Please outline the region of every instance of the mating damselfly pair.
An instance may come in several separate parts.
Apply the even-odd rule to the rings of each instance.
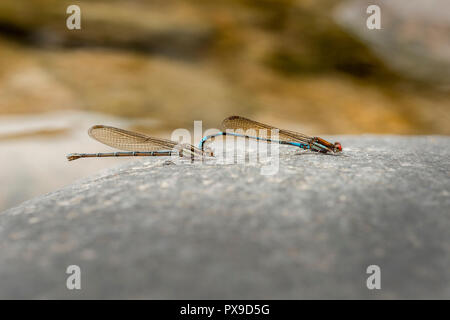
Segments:
[[[337,153],[342,151],[342,147],[339,142],[331,143],[319,137],[311,137],[294,131],[279,129],[275,127],[238,116],[231,116],[222,121],[222,132],[207,136],[202,139],[198,148],[190,144],[180,144],[170,140],[152,137],[142,134],[108,126],[98,125],[94,126],[89,129],[88,134],[94,139],[104,144],[126,152],[94,153],[73,153],[66,156],[69,161],[81,158],[94,157],[112,157],[135,156],[165,156],[178,155],[182,157],[207,157],[214,156],[210,150],[204,150],[205,142],[219,136],[233,136],[256,140],[271,143],[276,143],[298,147],[303,149],[321,153]],[[269,133],[273,132],[275,129],[278,133],[277,138],[273,139]],[[250,135],[242,133],[236,133],[236,131],[248,132],[249,130],[255,134]]]

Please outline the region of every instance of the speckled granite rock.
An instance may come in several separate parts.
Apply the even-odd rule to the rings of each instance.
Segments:
[[[345,150],[344,156],[331,156],[289,151],[281,156],[279,174],[266,176],[260,174],[260,165],[221,165],[210,162],[200,165],[178,160],[172,166],[164,159],[143,159],[105,172],[57,191],[29,201],[0,214],[0,298],[315,298],[450,298],[450,184],[449,173],[450,139],[445,137],[346,136],[340,138]],[[366,285],[366,267],[372,264],[380,265],[382,275],[381,290],[367,290]],[[66,267],[73,264],[81,266],[81,290],[66,290]]]

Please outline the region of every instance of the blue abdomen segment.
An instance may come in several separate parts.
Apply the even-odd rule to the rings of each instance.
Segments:
[[[284,141],[280,141],[284,144],[286,144],[296,146],[303,149],[310,149],[310,145],[308,144],[292,142]]]
[[[223,136],[227,135],[246,138],[251,139],[253,139],[261,141],[265,141],[269,142],[282,144],[295,146],[304,149],[310,149],[310,145],[306,143],[291,142],[289,141],[274,140],[266,138],[244,135],[236,133],[228,132],[219,132],[219,133],[211,135],[205,136],[201,141],[199,144],[199,147],[202,151],[205,142],[210,139],[219,136]]]

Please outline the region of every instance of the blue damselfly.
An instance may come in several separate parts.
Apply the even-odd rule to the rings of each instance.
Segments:
[[[255,121],[239,116],[232,116],[223,120],[222,125],[222,132],[206,136],[201,141],[199,147],[203,151],[205,142],[215,137],[222,136],[232,136],[241,137],[249,139],[255,139],[261,141],[272,143],[295,146],[304,149],[324,153],[337,153],[342,151],[342,147],[339,142],[331,143],[319,137],[312,137],[293,131],[281,129]],[[278,138],[275,140],[271,138],[271,130],[278,130]],[[249,135],[233,132],[234,131],[241,131],[245,132],[251,130],[257,135]]]

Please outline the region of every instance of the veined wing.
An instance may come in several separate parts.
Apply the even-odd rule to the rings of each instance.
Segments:
[[[240,129],[244,131],[251,130],[255,130],[258,136],[264,138],[270,138],[270,130],[275,129],[279,130],[279,140],[285,141],[296,142],[301,142],[310,143],[312,140],[312,138],[306,135],[296,132],[288,130],[281,129],[265,124],[239,116],[232,116],[223,120],[222,125],[224,131],[227,129],[239,130]]]
[[[89,129],[88,134],[94,139],[104,144],[121,150],[132,151],[156,151],[165,149],[166,150],[176,150],[183,149],[183,154],[188,155],[193,154],[202,155],[203,153],[201,150],[189,144],[178,145],[176,142],[166,139],[152,137],[139,133],[133,132],[118,128],[101,125],[96,125]]]

